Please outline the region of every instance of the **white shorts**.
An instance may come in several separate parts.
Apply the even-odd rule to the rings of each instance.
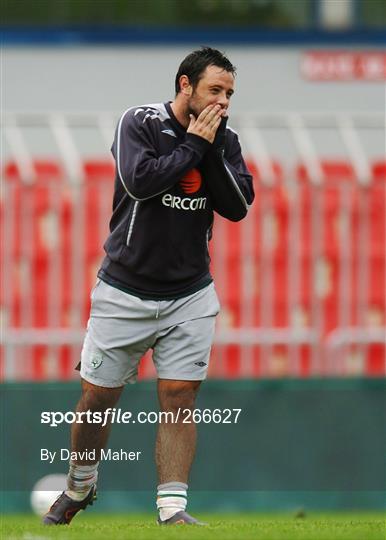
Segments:
[[[175,300],[158,301],[144,300],[113,287],[99,279],[91,294],[91,311],[81,356],[81,376],[87,381],[98,386],[109,387],[117,387],[136,381],[140,359],[149,349],[153,349],[153,360],[159,378],[179,380],[202,380],[206,378],[215,325],[215,316],[219,313],[220,306],[213,283],[191,295]]]

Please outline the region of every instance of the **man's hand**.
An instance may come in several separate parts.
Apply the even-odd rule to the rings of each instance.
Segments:
[[[192,133],[205,139],[209,142],[213,143],[218,128],[222,119],[224,112],[220,105],[216,104],[216,105],[211,104],[204,109],[200,114],[197,119],[190,113],[190,123],[187,130],[188,133]]]

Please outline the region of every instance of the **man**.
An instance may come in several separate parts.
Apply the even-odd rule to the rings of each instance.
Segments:
[[[176,95],[173,102],[128,108],[118,123],[112,150],[116,163],[116,176],[110,234],[105,245],[106,256],[99,271],[97,284],[92,293],[91,315],[81,357],[82,394],[76,411],[104,411],[115,406],[126,383],[135,380],[140,359],[151,347],[158,376],[158,396],[161,410],[177,413],[178,409],[193,409],[200,383],[206,376],[216,317],[219,305],[209,269],[208,243],[211,238],[214,211],[234,222],[244,218],[254,197],[251,176],[243,160],[237,134],[226,126],[229,103],[234,90],[235,68],[223,54],[210,47],[190,53],[180,65],[176,78]],[[169,525],[179,523],[200,524],[186,512],[188,477],[195,451],[196,429],[194,423],[181,423],[182,418],[176,423],[159,423],[156,445],[156,462],[159,479],[157,496],[158,524]],[[57,500],[44,518],[44,524],[69,523],[77,512],[93,502],[96,488],[98,462],[79,460],[70,462],[68,488]],[[75,422],[72,427],[72,451],[96,449],[97,457],[106,445],[110,426]]]

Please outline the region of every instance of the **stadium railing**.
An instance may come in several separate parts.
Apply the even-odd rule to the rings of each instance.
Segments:
[[[385,340],[386,162],[376,144],[385,125],[381,115],[367,113],[339,114],[259,114],[234,119],[255,182],[256,200],[246,220],[236,224],[217,218],[211,247],[212,269],[222,305],[209,376],[225,378],[241,377],[382,376],[386,375]],[[3,184],[1,203],[2,240],[1,245],[2,271],[0,298],[3,327],[0,358],[2,380],[67,380],[76,376],[73,369],[78,360],[89,308],[89,296],[103,252],[102,246],[108,231],[115,166],[106,151],[111,145],[116,118],[114,114],[44,113],[13,113],[4,116],[7,161],[2,168]],[[156,374],[149,355],[145,356],[140,369],[141,378],[151,378]]]

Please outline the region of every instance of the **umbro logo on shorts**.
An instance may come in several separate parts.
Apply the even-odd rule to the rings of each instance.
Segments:
[[[201,361],[199,362],[195,362],[195,366],[196,365],[200,367],[203,367],[207,365],[205,362]]]

